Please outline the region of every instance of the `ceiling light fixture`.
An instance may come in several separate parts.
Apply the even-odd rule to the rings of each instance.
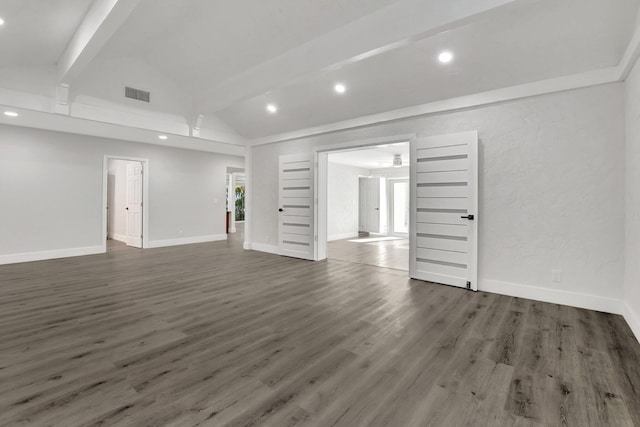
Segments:
[[[276,113],[278,110],[277,106],[274,104],[269,104],[266,106],[266,110],[270,113]]]
[[[167,140],[168,138],[168,136],[166,135],[160,135],[157,137],[161,140]]]
[[[17,117],[20,115],[16,112],[12,111],[5,111],[4,114],[5,116],[12,117]]]
[[[445,64],[451,62],[453,59],[453,55],[451,52],[447,51],[444,51],[439,54],[438,58],[440,62]]]
[[[335,83],[334,89],[336,93],[342,94],[346,92],[346,87],[345,85],[341,83],[337,83],[336,85]]]
[[[0,17],[0,26],[4,25],[5,22],[3,18]]]
[[[400,154],[395,154],[393,160],[393,167],[396,168],[402,167],[402,158]]]

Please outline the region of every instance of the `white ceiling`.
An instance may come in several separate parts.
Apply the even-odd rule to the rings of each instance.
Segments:
[[[347,150],[329,153],[328,158],[328,162],[356,167],[369,170],[387,168],[392,167],[394,155],[400,154],[403,161],[403,166],[409,166],[410,147],[409,142],[403,142],[401,143],[387,144],[364,149],[363,148],[351,150]]]
[[[199,138],[226,143],[243,144],[268,137],[442,100],[618,66],[629,48],[637,24],[639,0],[274,0],[3,0],[0,4],[0,16],[7,22],[0,30],[0,105],[48,113],[53,112],[61,60],[67,46],[76,47],[79,53],[72,73],[64,81],[70,84],[69,116],[188,137],[198,116],[203,116]],[[125,84],[152,92],[150,105],[123,98]],[[439,64],[436,56],[445,48],[456,55],[452,64]],[[90,30],[85,45],[74,46],[78,29]],[[347,85],[347,93],[338,96],[332,89],[336,81]],[[278,114],[267,114],[264,106],[270,102],[278,104]]]
[[[0,16],[6,21],[0,32],[0,67],[15,67],[53,65],[57,62],[85,15],[93,0],[1,0],[0,5]]]
[[[241,0],[144,0],[131,15],[105,48],[100,56],[141,58],[172,80],[192,96],[196,96],[218,82],[224,81],[236,74],[276,56],[388,4],[394,0],[281,0],[275,1]]]
[[[429,102],[616,65],[622,56],[631,36],[637,5],[636,0],[564,0],[552,1],[523,2],[517,7],[505,9],[463,26],[345,66],[339,69],[321,72],[273,91],[230,106],[219,113],[220,117],[245,136],[253,138],[321,125]],[[442,65],[436,59],[442,49],[450,50],[456,55],[454,63]],[[281,107],[277,118],[264,114],[264,106],[268,99]],[[336,96],[331,89],[335,82],[344,82],[349,90],[344,96]]]

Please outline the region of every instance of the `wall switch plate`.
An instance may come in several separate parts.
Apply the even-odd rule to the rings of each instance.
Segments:
[[[562,282],[562,270],[552,270],[552,281],[558,283]]]

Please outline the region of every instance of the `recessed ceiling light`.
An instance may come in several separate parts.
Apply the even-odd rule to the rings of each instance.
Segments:
[[[266,106],[266,110],[271,113],[276,113],[278,110],[277,106],[273,104],[269,104]]]
[[[5,116],[12,117],[17,117],[20,115],[16,112],[12,111],[5,111],[4,114]]]
[[[167,140],[168,138],[168,136],[166,135],[160,135],[157,137],[161,140]]]
[[[5,22],[4,19],[3,20],[0,16],[0,26],[4,25]]]
[[[346,86],[343,84],[339,83],[334,86],[334,88],[335,92],[341,94],[345,93],[346,91]]]
[[[438,58],[441,63],[448,63],[452,61],[453,59],[453,55],[451,52],[447,51],[444,51],[439,54]]]

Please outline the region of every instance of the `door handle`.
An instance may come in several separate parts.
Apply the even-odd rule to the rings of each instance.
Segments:
[[[471,215],[463,216],[460,217],[463,219],[474,220],[474,216],[472,213]]]
[[[283,208],[279,208],[278,210],[279,212],[283,212],[285,210]]]
[[[127,210],[129,210],[129,207],[124,208]]]

